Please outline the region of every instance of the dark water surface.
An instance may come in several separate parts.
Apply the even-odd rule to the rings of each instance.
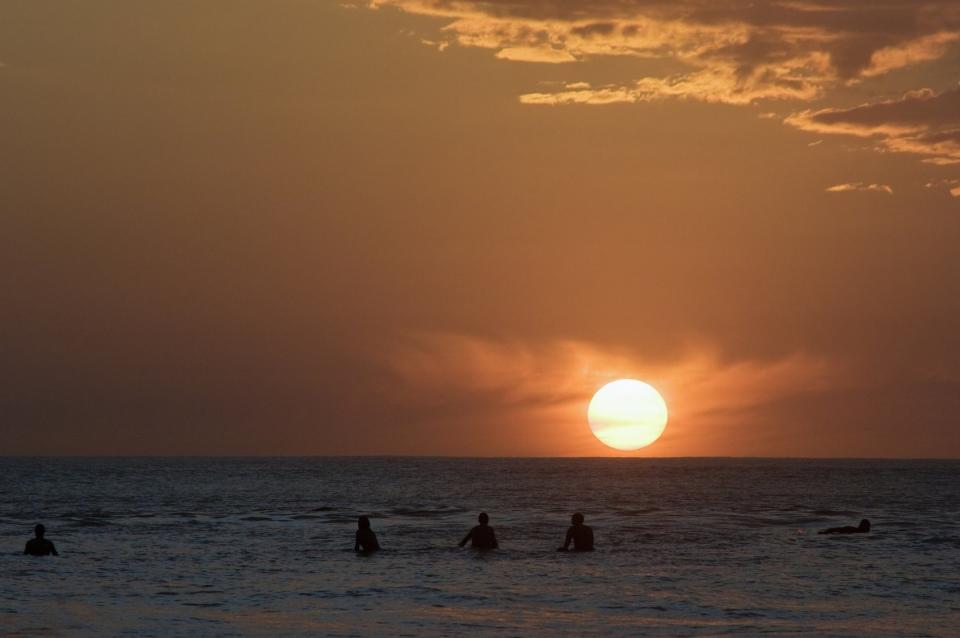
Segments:
[[[0,458],[0,634],[69,636],[388,635],[752,635],[768,633],[874,636],[960,636],[960,462],[918,461],[674,459],[148,459],[54,459]],[[598,552],[578,555],[557,553],[572,511],[582,511],[595,530]],[[455,548],[481,509],[489,512],[503,549],[488,554]],[[367,558],[354,555],[352,547],[357,514],[369,514],[385,551]],[[20,555],[35,522],[44,522],[61,555],[55,559]],[[874,523],[872,534],[843,537],[817,536],[817,528],[858,522],[864,515]]]

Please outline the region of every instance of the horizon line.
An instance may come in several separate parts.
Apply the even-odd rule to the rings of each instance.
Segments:
[[[827,461],[831,460],[864,461],[960,461],[960,457],[945,457],[842,456],[733,456],[599,456],[499,455],[470,456],[466,455],[390,454],[241,454],[4,454],[0,453],[0,459],[131,459],[135,458],[150,459],[430,459],[471,460],[524,459],[569,460],[601,459],[606,460],[717,460],[790,460]]]

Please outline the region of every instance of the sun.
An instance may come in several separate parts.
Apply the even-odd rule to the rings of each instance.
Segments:
[[[624,451],[635,450],[649,445],[658,439],[665,429],[668,418],[667,406],[659,392],[649,384],[631,379],[621,379],[605,385],[596,392],[588,406],[588,419],[591,429],[596,437],[607,446]]]

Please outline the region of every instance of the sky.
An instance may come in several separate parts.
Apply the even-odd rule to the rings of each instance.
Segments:
[[[922,0],[372,0],[50,0],[3,0],[0,17],[0,454],[81,455],[314,455],[960,457],[960,3]],[[657,443],[630,454],[606,448],[588,430],[586,406],[598,387],[622,377],[646,380],[663,393],[671,419]]]

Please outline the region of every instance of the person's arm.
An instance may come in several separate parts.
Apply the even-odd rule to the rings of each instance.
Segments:
[[[30,542],[28,541],[25,545],[23,553],[24,555],[28,555],[29,553]]]
[[[573,539],[573,529],[571,526],[566,533],[565,541],[562,547],[558,548],[561,551],[567,551]]]
[[[495,533],[493,529],[491,527],[492,548],[497,549],[499,548],[498,542]]]
[[[360,549],[360,531],[358,530],[355,535],[355,544],[354,551],[359,553]]]
[[[471,529],[457,546],[462,547],[466,545],[466,544],[471,538],[474,532],[474,530],[472,527]]]
[[[51,541],[50,546],[51,553],[53,556],[57,556],[59,555],[53,543]]]

